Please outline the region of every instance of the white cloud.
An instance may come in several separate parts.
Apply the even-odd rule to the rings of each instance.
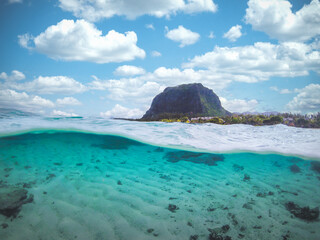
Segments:
[[[231,27],[228,32],[223,35],[223,37],[229,39],[229,41],[234,42],[239,38],[243,35],[242,34],[241,32],[242,26],[238,25]]]
[[[124,16],[129,19],[134,19],[143,15],[149,15],[157,17],[169,17],[179,12],[190,14],[202,12],[216,12],[217,7],[212,0],[147,0],[149,1],[139,0],[134,1],[130,0],[124,0],[120,1],[108,0],[101,1],[101,0],[60,0],[60,6],[63,10],[72,12],[76,17],[85,19],[89,21],[97,21],[104,18],[110,18],[114,16]]]
[[[288,94],[293,93],[288,89],[281,89],[280,92],[280,94]]]
[[[155,57],[159,57],[163,55],[159,52],[157,51],[152,51],[151,54],[151,56]]]
[[[295,13],[293,13],[291,9],[292,5],[288,0],[249,0],[245,17],[246,23],[251,24],[253,29],[265,32],[271,37],[283,41],[305,41],[317,36],[319,36],[320,30],[320,4],[319,0],[312,0],[310,4],[304,5],[300,10]]]
[[[289,94],[297,91],[297,89],[296,89],[293,91],[292,91],[288,89],[279,89],[279,88],[275,86],[271,86],[270,89],[274,91],[279,92],[281,94]]]
[[[36,95],[29,95],[25,92],[19,92],[9,89],[3,89],[5,90],[0,90],[0,105],[5,107],[12,108],[33,110],[41,108],[50,108],[54,107],[54,103],[49,100]]]
[[[309,44],[287,42],[276,45],[270,43],[258,42],[252,45],[228,48],[230,47],[220,47],[216,46],[213,51],[205,53],[204,55],[196,56],[187,63],[183,64],[183,67],[188,68],[193,68],[195,67],[208,69],[211,73],[216,75],[229,74],[237,77],[236,81],[249,82],[255,82],[267,80],[271,77],[290,77],[305,76],[309,74],[309,71],[314,71],[320,74],[320,54],[318,44]]]
[[[113,109],[105,112],[104,113],[102,112],[99,114],[103,117],[110,118],[124,118],[135,119],[140,118],[143,116],[144,112],[139,109],[135,108],[136,109],[129,109],[118,104],[116,104]]]
[[[215,75],[208,71],[204,70],[196,71],[192,69],[187,69],[181,70],[177,68],[170,68],[160,67],[153,72],[132,78],[122,78],[118,80],[110,79],[112,80],[101,80],[95,77],[93,81],[89,84],[89,88],[93,90],[107,90],[108,92],[107,97],[113,100],[128,102],[133,101],[143,104],[148,105],[156,95],[163,91],[165,87],[178,85],[182,83],[190,83],[199,82],[212,89],[216,92],[224,88],[235,79],[239,77],[228,74]]]
[[[213,32],[211,31],[208,37],[208,38],[212,39],[216,37],[215,36]]]
[[[140,75],[145,74],[145,70],[143,68],[134,66],[126,65],[122,65],[124,66],[120,66],[114,71],[114,75],[123,76],[129,76]]]
[[[226,87],[232,80],[237,79],[237,76],[232,76],[229,74],[224,74],[216,75],[207,70],[199,70],[197,71],[193,69],[189,68],[181,70],[177,68],[171,68],[159,67],[151,74],[145,77],[145,78],[149,80],[151,79],[156,82],[160,83],[166,86],[173,86],[178,85],[182,83],[192,83],[197,82],[201,83],[206,86],[213,89],[215,91],[220,90]]]
[[[0,75],[0,79],[2,79],[6,81],[17,81],[25,79],[25,75],[21,72],[16,70],[13,70],[11,73],[11,75],[6,74],[8,73],[2,72]]]
[[[279,91],[278,87],[274,86],[271,86],[270,89],[277,92]]]
[[[144,26],[148,29],[156,30],[155,29],[153,24],[152,24],[147,24]]]
[[[160,84],[153,81],[147,76],[153,77],[151,74],[146,74],[146,75],[134,78],[123,78],[119,80],[102,80],[96,79],[92,82],[89,85],[92,90],[107,90],[108,92],[107,98],[119,101],[128,101],[128,102],[133,100],[141,104],[149,104],[155,95],[162,91],[165,87]]]
[[[167,29],[168,31],[165,36],[169,39],[180,43],[179,47],[181,47],[181,48],[187,45],[191,45],[195,43],[199,40],[200,36],[199,34],[183,27],[181,24],[178,28],[170,30]]]
[[[240,113],[247,112],[252,112],[256,111],[256,108],[258,104],[258,101],[254,99],[248,101],[240,99],[227,100],[226,98],[220,97],[220,100],[223,107],[227,110],[231,112],[236,112]]]
[[[58,110],[53,110],[51,114],[51,115],[55,116],[66,117],[77,117],[78,115],[74,113],[69,113]]]
[[[24,1],[22,0],[8,0],[9,5],[10,4],[17,3],[21,3]]]
[[[71,97],[65,97],[62,99],[57,99],[56,102],[58,105],[73,105],[73,106],[77,105],[81,105],[81,102],[75,98]]]
[[[86,87],[82,84],[71,78],[64,76],[58,76],[44,77],[40,76],[32,81],[31,81],[23,83],[18,83],[14,82],[10,83],[8,82],[3,85],[5,86],[16,90],[32,92],[43,94],[69,94],[80,93],[86,91]]]
[[[109,31],[106,35],[102,35],[102,31],[98,30],[94,25],[84,20],[78,20],[76,21],[64,19],[56,25],[52,25],[39,35],[35,37],[31,37],[27,34],[18,36],[20,45],[28,49],[36,51],[40,53],[45,54],[51,58],[58,60],[73,61],[85,61],[99,63],[120,62],[133,60],[136,58],[145,58],[145,52],[136,45],[137,41],[137,36],[135,32],[131,31],[122,34],[113,30]]]
[[[302,89],[300,89],[298,95],[291,100],[286,106],[288,110],[295,112],[303,113],[307,113],[311,112],[313,113],[320,112],[320,84],[310,84],[308,85]]]
[[[21,46],[27,49],[31,50],[32,48],[31,46],[33,42],[34,38],[33,36],[28,33],[22,35],[18,35],[18,41],[20,45]]]

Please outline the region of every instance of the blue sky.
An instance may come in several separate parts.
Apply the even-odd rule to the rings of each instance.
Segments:
[[[320,111],[320,4],[319,0],[308,1],[268,0],[251,0],[247,1],[229,0],[139,0],[135,1],[61,0],[2,0],[0,4],[1,55],[0,62],[0,107],[15,108],[50,115],[70,116],[75,115],[98,115],[106,117],[140,117],[149,107],[154,96],[162,91],[165,87],[188,83],[199,82],[211,89],[219,96],[223,106],[231,112],[274,111],[308,113]]]

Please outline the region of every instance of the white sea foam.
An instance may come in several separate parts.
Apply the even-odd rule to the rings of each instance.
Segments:
[[[193,148],[216,152],[236,152],[241,151],[264,152],[274,152],[284,154],[308,157],[320,159],[320,129],[305,129],[278,125],[257,127],[248,125],[232,125],[198,124],[168,123],[156,122],[140,122],[117,120],[112,120],[100,118],[58,118],[26,117],[20,117],[18,118],[4,118],[0,119],[0,135],[3,136],[14,133],[27,131],[35,129],[75,129],[88,132],[118,134],[156,145],[186,148]]]

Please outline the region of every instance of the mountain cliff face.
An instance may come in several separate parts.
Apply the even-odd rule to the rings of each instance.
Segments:
[[[166,88],[163,92],[159,94],[153,99],[152,104],[150,108],[141,119],[146,120],[159,120],[165,118],[173,118],[185,116],[191,117],[208,116],[221,116],[230,115],[230,112],[226,111],[221,105],[221,103],[217,95],[211,90],[198,83],[192,84],[185,84],[174,87],[170,87]]]

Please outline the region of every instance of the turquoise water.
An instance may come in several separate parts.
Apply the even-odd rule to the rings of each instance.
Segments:
[[[293,202],[299,206],[314,208],[320,206],[320,176],[318,162],[274,154],[237,153],[229,154],[216,154],[192,152],[153,146],[118,136],[56,131],[39,131],[0,138],[0,185],[2,189],[12,185],[25,189],[35,197],[32,203],[23,204],[20,211],[15,218],[0,215],[0,224],[8,224],[0,229],[0,239],[213,239],[218,236],[235,239],[320,239],[320,225],[319,218],[312,220],[298,218],[288,207],[288,202]]]

